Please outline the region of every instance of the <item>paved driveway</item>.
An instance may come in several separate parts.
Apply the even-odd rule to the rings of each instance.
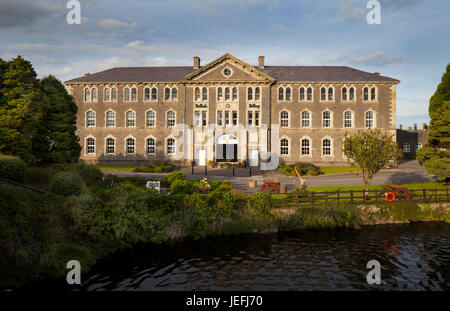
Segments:
[[[431,181],[435,180],[433,175],[427,174],[425,169],[417,163],[414,159],[401,164],[396,168],[389,169],[378,172],[373,179],[372,184],[390,184],[415,183]],[[205,177],[216,180],[229,180],[234,187],[242,189],[247,192],[253,192],[258,190],[248,188],[248,182],[250,178],[248,175],[248,170],[241,169],[241,171],[235,170],[236,176],[231,176],[231,169],[222,169],[223,175],[216,175],[219,171],[208,169],[208,176],[204,175],[204,169],[197,167],[193,176],[191,173],[191,168],[185,168],[181,170],[186,174],[186,178],[190,180],[197,180]],[[361,178],[354,173],[340,173],[336,174],[321,175],[312,177],[305,177],[307,186],[336,186],[359,185],[363,185]],[[137,173],[121,171],[102,171],[106,176],[111,174],[124,177],[129,176],[141,176],[146,178],[161,179],[167,174],[161,173]],[[298,178],[294,177],[280,176],[276,178],[283,184],[287,185],[288,191],[298,186]],[[258,170],[252,178],[257,180],[258,184],[262,183],[264,179],[274,179],[267,177],[263,177],[262,172]]]

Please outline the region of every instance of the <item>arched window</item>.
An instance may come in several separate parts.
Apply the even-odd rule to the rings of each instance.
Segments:
[[[111,101],[111,93],[110,88],[105,88],[104,91],[104,101],[108,102]]]
[[[93,102],[97,101],[97,88],[92,88],[91,93],[91,99]]]
[[[292,89],[289,87],[287,87],[285,91],[286,92],[285,96],[286,94],[286,101],[291,101],[291,97]]]
[[[311,123],[310,120],[310,112],[306,111],[303,111],[301,115],[302,128],[309,128]]]
[[[154,111],[148,111],[146,114],[146,123],[147,127],[154,127],[155,125],[156,119],[156,115]]]
[[[196,87],[195,90],[195,100],[198,101],[200,100],[200,88]]]
[[[150,101],[151,97],[151,93],[150,88],[146,87],[144,90],[144,101]]]
[[[135,125],[135,112],[133,111],[128,111],[126,114],[126,126],[129,127],[134,127]]]
[[[171,94],[170,94],[171,92],[169,87],[166,87],[165,90],[165,101],[169,101],[170,99]]]
[[[374,127],[374,116],[372,111],[367,111],[365,115],[366,123],[366,128],[370,128],[369,129]]]
[[[278,92],[278,99],[279,101],[283,101],[284,99],[284,89],[281,87],[279,87]]]
[[[146,143],[146,149],[147,155],[154,155],[156,151],[155,140],[154,138],[147,138]]]
[[[371,100],[374,101],[376,100],[376,88],[374,87],[372,87],[371,92]]]
[[[327,156],[330,155],[331,155],[331,143],[330,139],[324,139],[322,142],[323,155]]]
[[[305,88],[303,87],[302,86],[299,90],[299,100],[301,101],[305,101]]]
[[[115,139],[113,138],[107,138],[106,141],[106,154],[114,154],[115,152]]]
[[[86,154],[95,154],[95,139],[90,137],[86,139]]]
[[[248,89],[248,100],[251,101],[253,100],[253,90],[250,86]]]
[[[308,87],[307,90],[307,99],[308,101],[312,101],[313,97],[312,99],[312,94],[313,90],[312,87]]]
[[[281,138],[280,145],[280,154],[283,155],[288,155],[289,153],[289,143],[288,139],[283,138],[282,140]]]
[[[127,86],[124,90],[124,101],[130,101],[130,90]]]
[[[86,102],[90,102],[91,100],[91,92],[89,88],[86,88],[84,92],[84,101]]]
[[[173,111],[168,111],[167,114],[167,127],[171,127],[175,126],[175,121],[176,123],[175,116],[175,112]]]
[[[232,92],[232,100],[235,101],[238,99],[237,88],[235,87],[233,87]]]
[[[230,99],[230,90],[227,86],[225,89],[225,101],[229,101]]]
[[[260,88],[258,87],[256,87],[255,92],[255,100],[258,101],[260,100],[260,95],[261,97],[260,92]]]
[[[111,101],[117,101],[117,88],[113,87],[111,90]]]
[[[403,152],[405,153],[409,153],[410,151],[410,144],[408,143],[404,143],[403,146]]]
[[[348,88],[344,87],[342,89],[342,101],[346,101],[348,100],[347,93],[347,89]]]
[[[323,114],[323,127],[325,128],[329,128],[331,125],[331,115],[330,111],[324,111]]]
[[[301,155],[304,156],[310,155],[310,140],[305,138],[301,140]]]
[[[219,87],[218,90],[218,100],[221,101],[223,100],[223,92],[222,88]]]
[[[172,100],[177,100],[178,98],[178,96],[177,91],[178,91],[176,87],[173,87],[172,90]]]
[[[153,89],[152,87],[151,95],[151,99],[152,101],[156,101],[157,99],[157,89],[155,86]]]
[[[126,153],[129,154],[134,154],[135,152],[135,139],[133,138],[127,138],[126,141]]]
[[[330,87],[328,89],[328,99],[329,101],[333,101],[334,98],[333,93],[333,89],[334,88]]]
[[[350,111],[345,111],[344,114],[344,127],[347,128],[351,128],[352,126],[352,112]]]
[[[167,141],[167,154],[170,155],[174,155],[176,150],[175,141],[176,140],[172,138],[168,138]]]
[[[355,97],[355,92],[354,87],[350,87],[349,95],[349,99],[350,101],[354,101]]]
[[[107,111],[106,116],[106,127],[114,127],[115,125],[115,112],[113,111]]]
[[[93,111],[88,111],[86,115],[86,126],[89,127],[95,127],[96,119],[95,112]]]
[[[131,90],[131,101],[137,101],[137,88],[133,87]]]
[[[280,127],[289,127],[289,113],[286,111],[282,111],[280,114]]]
[[[363,92],[363,99],[364,101],[368,101],[369,99],[369,91],[368,87],[364,87]]]
[[[207,89],[205,86],[202,90],[202,100],[204,101],[208,100],[208,94]]]
[[[321,101],[325,101],[326,99],[326,89],[327,88],[323,87],[321,89],[321,98],[320,96]]]

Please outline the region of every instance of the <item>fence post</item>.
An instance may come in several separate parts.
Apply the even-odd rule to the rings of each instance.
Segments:
[[[299,195],[297,191],[296,193],[296,203],[297,209],[299,206]]]
[[[449,188],[447,186],[446,191],[446,199],[447,203],[449,200],[449,190],[448,192]]]
[[[377,203],[378,199],[378,193],[377,192],[379,191],[375,190],[375,200]]]
[[[205,174],[207,177],[207,165],[205,165]]]
[[[194,164],[193,161],[191,165],[192,174],[193,176],[195,172],[194,171]]]
[[[249,175],[251,178],[252,174],[252,169],[250,165],[249,167]]]
[[[353,190],[350,190],[350,197],[351,205],[353,205]]]
[[[315,197],[314,199],[315,193],[313,192],[311,192],[311,203],[313,208],[315,201]]]
[[[363,194],[363,201],[365,204],[366,200],[366,192],[364,189]]]
[[[325,203],[328,204],[328,191],[325,191]]]
[[[233,165],[232,170],[232,176],[235,176],[235,168]]]
[[[427,200],[426,193],[426,189],[423,189],[423,202],[425,202],[426,204]]]
[[[435,202],[438,202],[437,191],[437,189],[433,190],[435,191]]]
[[[340,192],[338,189],[337,194],[337,203],[339,206],[340,202]]]

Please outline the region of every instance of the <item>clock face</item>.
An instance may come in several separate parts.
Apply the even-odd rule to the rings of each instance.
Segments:
[[[227,77],[231,76],[232,72],[231,73],[231,69],[227,68],[226,67],[223,71],[223,75]]]

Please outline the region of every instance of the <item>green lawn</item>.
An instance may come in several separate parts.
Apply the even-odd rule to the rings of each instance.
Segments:
[[[323,167],[319,170],[324,174],[333,174],[340,173],[353,172],[357,171],[355,167]]]
[[[101,170],[108,170],[125,171],[133,171],[136,166],[110,166],[96,165],[97,168]]]

